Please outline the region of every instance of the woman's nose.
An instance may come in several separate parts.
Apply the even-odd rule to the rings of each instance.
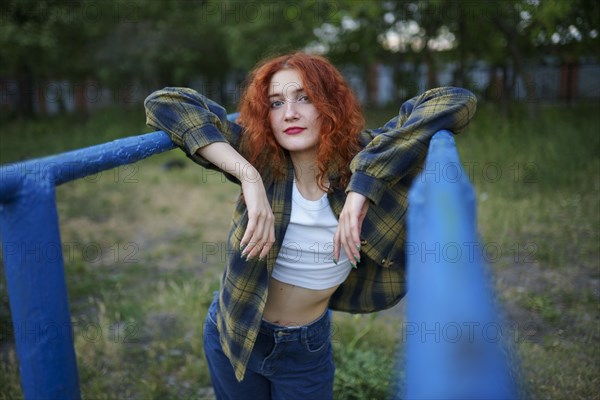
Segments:
[[[296,105],[296,101],[292,100],[287,100],[285,104],[285,116],[284,116],[286,120],[294,120],[298,118],[297,108]]]

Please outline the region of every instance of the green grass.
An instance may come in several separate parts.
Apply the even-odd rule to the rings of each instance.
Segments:
[[[473,178],[478,197],[479,228],[485,242],[497,245],[503,252],[492,260],[500,299],[504,302],[514,326],[535,326],[535,335],[517,343],[523,369],[523,380],[533,398],[600,398],[600,353],[597,344],[600,340],[599,243],[600,210],[598,206],[600,197],[600,139],[597,133],[600,129],[600,117],[597,112],[597,105],[584,105],[572,108],[553,105],[541,107],[539,120],[533,121],[521,109],[514,109],[512,119],[504,122],[490,106],[481,108],[467,135],[457,139],[463,163],[482,166],[474,169]],[[493,164],[503,173],[501,178],[491,174],[492,166],[486,175],[485,166]]]
[[[173,159],[187,161],[180,152],[171,152],[60,186],[57,195],[70,304],[75,330],[75,342],[83,398],[201,398],[209,396],[209,380],[202,352],[202,319],[218,283],[225,255],[224,248],[232,207],[239,190],[220,177],[187,163],[184,169],[165,170],[164,163]],[[509,118],[499,114],[492,105],[481,105],[474,121],[465,134],[456,137],[461,159],[476,189],[480,233],[491,252],[490,267],[498,293],[514,333],[522,383],[534,398],[599,398],[600,354],[597,344],[600,340],[599,204],[600,180],[599,138],[600,118],[595,105],[573,107],[541,106],[539,120],[531,120],[521,108],[515,106]],[[394,366],[394,356],[402,343],[397,338],[402,316],[356,316],[335,313],[334,351],[337,369],[335,387],[337,399],[386,398],[393,389],[395,373],[403,377],[402,366]],[[61,152],[149,131],[145,128],[142,108],[100,111],[88,118],[65,116],[29,121],[4,122],[1,140],[0,161],[4,163]],[[0,331],[0,399],[20,398],[17,363],[8,328]],[[0,274],[0,327],[10,327],[4,273]],[[396,110],[367,110],[368,126],[377,126],[393,115]]]
[[[2,121],[2,144],[0,148],[0,164],[43,156],[103,143],[121,137],[134,135],[149,131],[145,124],[144,111],[142,105],[133,108],[112,108],[103,110],[88,117],[71,114],[41,118],[34,120],[8,121]]]

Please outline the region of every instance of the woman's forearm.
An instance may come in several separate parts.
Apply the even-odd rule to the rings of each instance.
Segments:
[[[240,181],[244,198],[248,211],[248,221],[246,230],[240,242],[242,248],[241,257],[265,259],[275,240],[274,229],[274,216],[259,172],[240,154],[230,145],[224,142],[216,142],[198,149],[196,153],[212,163],[220,169],[233,175]]]
[[[227,142],[215,142],[198,149],[196,153],[213,164],[221,170],[234,176],[242,183],[254,183],[262,181],[260,175],[254,166],[251,164],[237,151]]]

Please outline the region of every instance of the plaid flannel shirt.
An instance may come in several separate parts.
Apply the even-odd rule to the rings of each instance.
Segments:
[[[407,208],[407,193],[413,179],[421,171],[431,137],[440,129],[447,129],[456,134],[464,130],[473,116],[476,108],[476,96],[462,88],[444,87],[430,90],[404,103],[397,116],[378,129],[364,130],[360,135],[361,150],[354,158],[349,166],[353,176],[345,190],[329,190],[328,199],[334,214],[339,217],[348,191],[360,192],[371,201],[361,232],[360,262],[331,297],[329,307],[334,310],[358,313],[373,312],[394,306],[406,293],[405,270],[405,216]],[[278,180],[262,175],[275,220],[275,243],[264,260],[251,259],[247,261],[241,258],[239,244],[248,221],[246,206],[242,198],[238,199],[228,239],[228,254],[221,285],[217,323],[223,349],[233,365],[237,379],[242,381],[247,363],[257,337],[267,297],[268,283],[290,219],[293,176],[293,168],[288,156],[288,169],[283,179]],[[145,102],[147,123],[150,127],[164,131],[194,161],[207,168],[221,170],[195,153],[198,149],[215,142],[227,142],[238,150],[243,127],[227,120],[227,113],[224,108],[193,90],[185,88],[166,88],[150,94]],[[222,170],[230,181],[239,183],[235,177]],[[329,180],[334,181],[337,177],[332,175]]]

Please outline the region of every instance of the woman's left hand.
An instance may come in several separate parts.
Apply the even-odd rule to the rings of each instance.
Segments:
[[[343,248],[354,268],[360,260],[360,245],[361,243],[360,234],[363,222],[368,210],[369,202],[365,196],[356,192],[349,192],[342,210],[339,217],[338,227],[334,236],[334,260],[339,260],[341,247]]]

